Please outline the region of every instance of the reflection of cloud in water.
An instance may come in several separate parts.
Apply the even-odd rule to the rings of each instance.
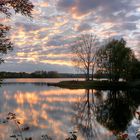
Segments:
[[[47,133],[55,139],[57,139],[57,140],[66,138],[68,133],[69,127],[72,127],[71,120],[72,114],[74,113],[71,107],[71,103],[76,102],[80,95],[84,93],[84,90],[71,91],[69,90],[64,90],[56,88],[52,88],[45,86],[34,86],[30,84],[26,85],[5,85],[0,89],[2,94],[0,100],[1,109],[1,113],[5,113],[12,112],[16,113],[22,124],[29,124],[31,128],[30,131],[25,133],[26,136],[28,133],[36,139],[34,140],[38,140],[37,134],[39,136],[40,136]],[[0,127],[3,128],[2,124]],[[8,130],[4,129],[6,130],[4,131],[10,131]]]
[[[135,135],[137,130],[138,130],[139,127],[140,129],[140,120],[135,116],[128,127],[129,138],[133,140],[136,140],[136,135]],[[140,111],[140,105],[137,110],[138,111]]]

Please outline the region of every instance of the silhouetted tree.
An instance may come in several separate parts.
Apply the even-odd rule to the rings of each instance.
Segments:
[[[15,13],[21,13],[23,15],[30,17],[32,17],[31,11],[32,12],[34,6],[33,5],[30,1],[31,0],[0,0],[0,12],[4,14],[8,17],[10,17],[12,15],[11,8],[14,9]]]
[[[13,44],[9,41],[11,40],[7,38],[7,32],[9,31],[9,27],[5,26],[1,24],[0,25],[0,65],[3,61],[4,63],[3,57],[2,59],[3,54],[8,54],[6,53],[10,50],[12,50],[13,46]]]
[[[16,13],[21,13],[23,15],[30,17],[32,17],[31,11],[32,12],[34,6],[33,5],[29,0],[0,0],[0,13],[4,15],[6,15],[6,17],[10,18],[12,14],[11,10],[12,8],[15,12]],[[2,55],[7,53],[10,49],[11,51],[13,47],[13,45],[10,40],[9,38],[8,40],[7,34],[10,28],[11,27],[6,26],[2,24],[0,24],[0,63],[4,62],[3,57],[2,59]]]
[[[140,79],[140,60],[139,62],[136,58],[132,63],[131,68],[131,76],[132,80],[139,79]]]
[[[90,74],[93,74],[94,70],[95,62],[95,58],[97,47],[98,42],[96,36],[91,34],[86,34],[84,35],[79,36],[81,37],[77,37],[75,41],[74,41],[72,46],[71,47],[72,52],[74,55],[72,59],[74,66],[80,70],[80,71],[84,72],[86,76],[86,80],[90,80]]]
[[[121,78],[128,80],[130,78],[131,74],[131,65],[135,57],[131,49],[126,47],[126,41],[123,39],[118,40],[114,39],[111,40],[101,47],[97,53],[97,60],[98,70],[103,73],[105,73],[109,75],[110,81],[117,81]]]

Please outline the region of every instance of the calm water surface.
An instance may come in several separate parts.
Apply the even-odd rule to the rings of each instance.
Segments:
[[[30,84],[29,80],[27,84],[5,84],[0,87],[0,140],[11,140],[10,135],[19,133],[13,122],[6,123],[2,123],[5,119],[9,111],[15,113],[18,119],[21,123],[21,128],[28,126],[31,128],[27,131],[23,132],[23,137],[31,137],[35,140],[41,140],[41,136],[46,134],[50,136],[54,140],[65,140],[69,135],[69,131],[77,131],[78,140],[116,140],[116,135],[119,135],[121,133],[128,133],[130,140],[137,140],[135,134],[136,130],[140,127],[140,123],[137,116],[135,112],[140,110],[139,106],[140,104],[140,92],[136,90],[128,91],[108,91],[86,90],[75,90],[63,89],[55,87],[49,87],[45,85]],[[30,79],[31,82],[35,79]]]
[[[6,79],[2,81],[5,83],[48,83],[49,82],[54,83],[62,81],[76,80],[80,81],[85,79],[82,78],[19,78],[15,79]]]

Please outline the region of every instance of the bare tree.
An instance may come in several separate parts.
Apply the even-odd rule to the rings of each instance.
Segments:
[[[89,34],[83,34],[85,35],[81,35],[81,36],[76,38],[76,39],[71,47],[72,52],[74,55],[72,59],[72,61],[75,67],[79,69],[80,71],[84,72],[87,81],[90,80],[90,74],[91,76],[93,74],[95,65],[95,61],[97,48],[98,43],[97,38],[95,35]],[[92,76],[92,80],[93,80],[93,76]]]

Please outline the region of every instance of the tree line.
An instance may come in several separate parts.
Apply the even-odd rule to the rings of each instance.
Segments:
[[[89,34],[84,34],[77,38],[76,39],[71,47],[72,52],[74,56],[72,57],[72,61],[75,67],[79,70],[84,73],[87,81],[89,80],[93,80],[95,75],[96,78],[106,77],[109,81],[117,82],[121,79],[127,81],[136,79],[140,79],[140,70],[139,72],[140,66],[140,62],[136,57],[132,49],[127,47],[126,42],[123,38],[119,39],[109,39],[101,44],[95,35]]]
[[[59,73],[56,71],[35,71],[30,73],[24,72],[8,72],[2,71],[4,72],[0,72],[0,79],[11,78],[85,78],[85,75],[84,74],[80,74],[64,73]]]

